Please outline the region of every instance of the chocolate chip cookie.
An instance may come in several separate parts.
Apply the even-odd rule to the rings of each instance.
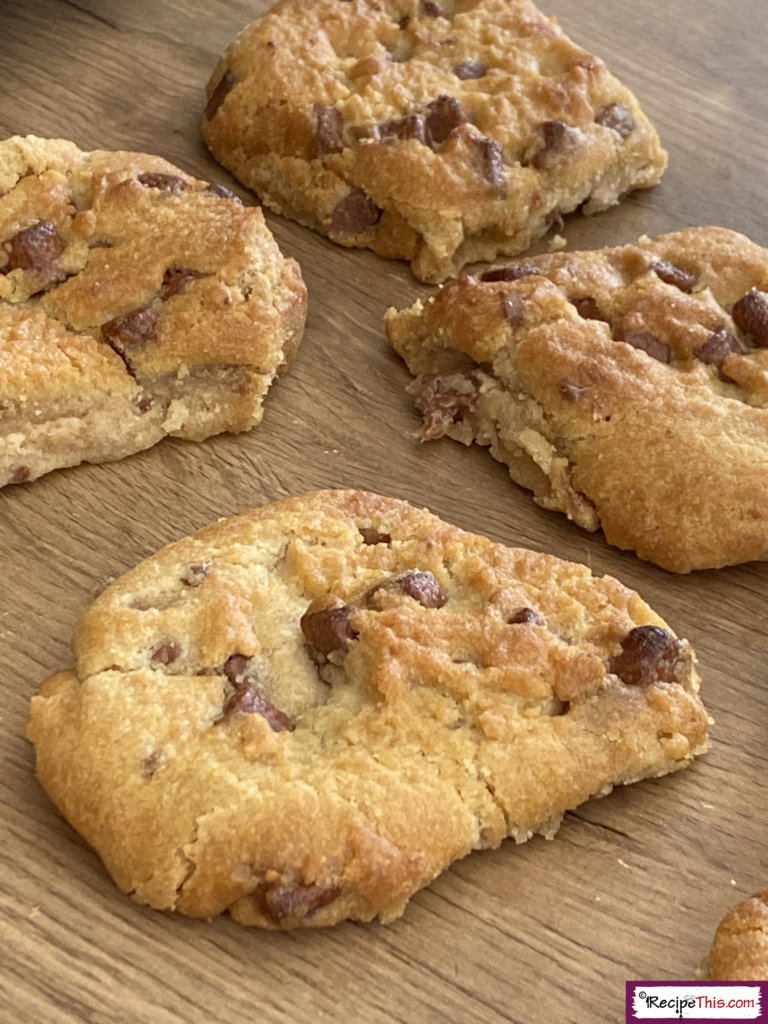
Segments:
[[[66,817],[97,850],[119,887],[144,903],[201,917],[229,910],[239,922],[270,928],[329,925],[344,919],[395,919],[412,895],[458,858],[476,849],[555,833],[566,810],[615,786],[681,769],[706,747],[708,717],[699,699],[694,653],[639,596],[610,577],[596,578],[584,567],[531,551],[509,548],[462,530],[402,501],[357,491],[321,491],[277,502],[209,527],[167,547],[113,583],[85,613],[74,634],[75,667],[46,679],[33,699],[29,734],[36,747],[38,778]]]
[[[118,459],[150,446],[168,434],[197,441],[221,431],[245,431],[261,421],[263,398],[279,369],[290,361],[303,331],[307,295],[297,262],[282,256],[258,208],[245,206],[230,190],[195,179],[157,156],[124,152],[81,152],[71,141],[16,137],[0,142],[0,485],[31,480],[57,467]]]
[[[520,253],[579,206],[587,215],[614,205],[629,190],[655,185],[666,166],[666,153],[633,94],[610,74],[601,60],[570,41],[554,19],[546,17],[528,0],[352,0],[282,0],[242,32],[226,51],[210,81],[201,134],[216,158],[257,194],[266,205],[344,245],[370,248],[383,257],[407,260],[418,278],[434,283],[458,272],[465,263]]]
[[[768,251],[735,232],[719,228],[692,228],[619,248],[543,255],[458,279],[409,309],[387,311],[386,328],[393,345],[416,378],[410,390],[423,416],[422,439],[449,437],[486,446],[543,508],[560,510],[586,530],[602,529],[608,542],[679,573],[766,558],[768,554]]]
[[[703,974],[707,979],[717,981],[732,981],[765,980],[768,976],[768,890],[755,894],[732,907],[724,916],[716,930],[711,947],[703,965]]]

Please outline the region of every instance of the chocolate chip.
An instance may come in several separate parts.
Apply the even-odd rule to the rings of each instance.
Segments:
[[[178,659],[181,654],[181,647],[176,641],[168,641],[157,647],[150,655],[150,662],[154,665],[169,665]]]
[[[522,264],[509,266],[493,268],[483,272],[480,276],[480,282],[486,282],[514,281],[523,277],[542,273],[541,269],[534,265],[526,265]]]
[[[750,336],[757,347],[768,347],[768,293],[753,288],[738,300],[732,308],[732,315],[735,325]]]
[[[423,114],[416,114],[382,123],[377,130],[379,138],[383,140],[392,139],[415,139],[424,144],[428,144],[427,136],[426,119]]]
[[[317,103],[313,106],[316,120],[315,136],[319,155],[341,152],[344,148],[343,132],[344,126],[342,114],[337,108],[331,105]]]
[[[667,261],[654,261],[651,265],[651,269],[655,272],[660,279],[666,283],[675,286],[685,293],[690,293],[697,282],[698,278],[697,274],[683,269]]]
[[[23,465],[16,468],[12,473],[10,477],[10,483],[16,484],[26,482],[30,476],[30,467]]]
[[[373,545],[382,544],[391,545],[391,534],[382,532],[373,527],[360,527],[359,531],[362,536],[365,545]]]
[[[623,105],[619,103],[611,103],[600,108],[596,111],[594,119],[597,124],[603,127],[611,129],[617,132],[623,140],[632,132],[635,126],[635,120],[630,111]]]
[[[671,350],[669,346],[650,332],[635,330],[620,330],[615,335],[615,340],[627,343],[635,348],[643,351],[656,360],[668,364],[671,360]]]
[[[362,233],[377,223],[381,215],[381,211],[372,200],[359,188],[355,188],[335,206],[331,216],[331,231],[337,234],[354,235]]]
[[[501,294],[502,308],[502,314],[507,323],[514,327],[520,326],[525,319],[525,303],[521,296],[516,294],[507,295]]]
[[[447,599],[437,579],[431,571],[413,570],[408,570],[377,583],[366,592],[365,601],[370,602],[374,595],[382,591],[392,593],[397,593],[411,598],[426,608],[440,608],[445,604]]]
[[[741,354],[743,350],[741,345],[735,336],[723,325],[715,330],[709,337],[705,343],[695,350],[694,355],[703,363],[716,366],[719,370],[724,360],[728,355],[736,353]],[[721,377],[726,380],[730,379],[721,373]]]
[[[164,274],[160,292],[161,297],[164,301],[180,293],[188,281],[201,278],[206,276],[204,273],[188,268],[173,266],[167,269]]]
[[[144,414],[152,408],[154,403],[151,395],[143,394],[135,400],[135,407],[139,413]]]
[[[309,646],[323,658],[337,651],[346,652],[351,641],[357,638],[358,633],[351,624],[350,617],[355,607],[340,602],[334,607],[322,602],[312,602],[300,620],[300,628]]]
[[[633,627],[621,642],[622,652],[611,659],[608,669],[620,678],[623,683],[630,686],[646,686],[656,683],[674,683],[676,679],[676,670],[681,660],[682,644],[665,629],[652,625]]]
[[[143,759],[142,768],[143,772],[147,777],[151,778],[155,773],[166,761],[167,757],[163,751],[159,750],[155,750]]]
[[[471,136],[477,154],[477,158],[481,175],[493,186],[498,187],[504,184],[504,168],[503,151],[499,142],[484,136]]]
[[[472,80],[484,77],[489,72],[486,64],[474,59],[468,59],[453,67],[453,71],[457,78],[461,80]]]
[[[224,73],[217,84],[208,101],[205,108],[205,116],[207,120],[211,120],[216,114],[222,105],[226,97],[236,84],[238,80],[232,71],[228,68]]]
[[[152,307],[146,306],[115,318],[101,325],[101,337],[108,344],[126,361],[126,365],[131,369],[129,358],[131,353],[137,351],[149,342],[156,338],[158,329],[158,315]]]
[[[445,11],[441,5],[433,0],[421,0],[420,7],[420,12],[422,16],[433,18],[444,17],[446,16]]]
[[[200,586],[204,582],[208,576],[210,571],[210,563],[204,562],[190,565],[181,577],[181,581],[185,586],[192,587]]]
[[[177,193],[186,189],[187,185],[185,181],[180,177],[169,173],[159,172],[146,172],[139,175],[137,179],[144,187]]]
[[[424,441],[443,437],[451,423],[459,422],[476,411],[479,395],[479,384],[475,375],[471,370],[460,374],[452,374],[445,376],[438,374],[425,374],[415,380],[406,390],[414,399],[416,405],[423,417],[421,437]]]
[[[540,128],[543,142],[530,161],[531,165],[538,170],[544,170],[550,168],[571,151],[575,145],[576,135],[575,130],[559,120],[552,120],[541,123]]]
[[[507,624],[533,624],[541,626],[545,626],[545,621],[539,613],[529,607],[522,607],[507,620]]]
[[[426,119],[426,126],[427,138],[430,146],[435,147],[444,142],[455,128],[467,121],[464,109],[460,101],[452,96],[442,95],[428,105],[428,113]]]
[[[219,183],[208,183],[206,190],[220,198],[231,199],[242,205],[242,201],[236,193],[227,187]]]
[[[274,924],[278,926],[292,925],[311,916],[323,907],[333,902],[341,893],[340,887],[302,884],[292,886],[274,885],[261,891],[264,909]]]
[[[40,220],[31,226],[16,233],[5,245],[9,257],[4,272],[8,272],[19,269],[33,273],[43,281],[49,283],[66,278],[64,272],[52,265],[65,249],[65,242],[51,220]]]
[[[610,323],[610,318],[601,310],[593,296],[584,296],[570,300],[581,317],[585,319],[595,320]]]
[[[232,654],[224,665],[224,673],[229,681],[234,686],[234,691],[223,708],[222,719],[238,714],[258,714],[266,719],[273,731],[294,731],[295,725],[287,715],[264,697],[263,690],[251,658],[241,654]]]

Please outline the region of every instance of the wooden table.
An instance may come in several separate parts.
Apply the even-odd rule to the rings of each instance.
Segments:
[[[757,564],[675,578],[537,508],[485,451],[445,440],[421,446],[414,439],[418,419],[404,391],[409,376],[383,336],[382,316],[388,304],[407,305],[426,290],[400,265],[337,246],[271,214],[267,219],[284,251],[300,259],[311,297],[306,335],[293,369],[269,394],[263,425],[248,435],[220,437],[200,445],[169,441],[117,465],[76,467],[0,493],[0,685],[1,691],[0,1018],[4,1022],[148,1022],[331,1022],[335,1024],[609,1022],[623,1020],[625,979],[690,979],[724,910],[738,899],[768,885],[763,819],[768,709],[767,567]],[[99,588],[158,547],[215,519],[284,495],[335,485],[373,489],[421,504],[463,527],[588,563],[636,588],[699,652],[705,700],[716,721],[711,752],[684,773],[622,789],[569,815],[556,839],[472,855],[414,898],[403,918],[388,926],[347,924],[323,931],[263,934],[222,919],[198,922],[145,909],[118,893],[95,855],[58,815],[34,778],[32,748],[24,736],[30,695],[43,676],[70,663],[69,638],[77,617]],[[717,223],[739,229],[768,245],[766,31],[764,0],[632,0],[550,0],[542,5],[636,91],[670,151],[670,167],[661,185],[596,218],[568,222],[568,247],[607,245],[692,224]],[[253,0],[0,0],[0,131],[68,137],[84,148],[130,148],[160,153],[197,176],[233,184],[200,143],[197,126],[207,78],[230,38],[268,4]]]

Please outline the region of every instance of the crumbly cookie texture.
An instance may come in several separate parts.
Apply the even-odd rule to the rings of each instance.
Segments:
[[[694,654],[638,595],[610,577],[594,578],[585,567],[531,551],[508,548],[462,530],[404,502],[359,491],[321,491],[279,502],[219,523],[167,547],[112,584],[85,613],[73,637],[77,666],[48,678],[33,698],[29,734],[36,747],[38,778],[66,817],[98,851],[117,884],[141,902],[201,917],[229,910],[239,922],[270,928],[329,925],[344,919],[395,919],[412,895],[456,859],[477,849],[554,833],[566,811],[614,786],[680,769],[707,746],[708,717],[699,699]]]
[[[81,151],[73,142],[27,136],[0,141],[0,485],[28,481],[58,467],[120,459],[171,435],[198,441],[218,432],[248,430],[261,420],[263,398],[279,369],[290,361],[301,337],[306,311],[306,291],[297,262],[282,256],[257,207],[247,207],[228,189],[193,178],[159,157],[131,152]]]
[[[458,272],[465,263],[521,253],[579,206],[589,215],[613,205],[628,191],[656,184],[668,160],[657,135],[632,93],[610,74],[600,59],[571,42],[553,18],[546,17],[528,0],[282,0],[234,39],[208,83],[208,101],[201,125],[202,136],[216,158],[273,209],[345,245],[371,248],[382,257],[407,260],[418,278],[434,283]]]
[[[485,444],[544,508],[559,510],[588,531],[601,527],[608,541],[678,573],[765,558],[768,553],[768,251],[735,232],[719,228],[693,228],[621,247],[543,255],[456,280],[409,309],[386,313],[386,329],[393,345],[417,378],[409,389],[423,415],[422,439],[448,435],[463,442]]]
[[[765,980],[768,976],[768,889],[754,894],[731,908],[722,919],[716,930],[710,950],[702,966],[702,974],[706,979],[721,981]]]

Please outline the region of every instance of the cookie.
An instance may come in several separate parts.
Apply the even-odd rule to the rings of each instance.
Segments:
[[[629,190],[653,186],[663,174],[667,158],[656,133],[633,94],[610,74],[603,61],[570,41],[554,19],[545,17],[530,0],[351,0],[280,0],[270,11],[244,29],[228,48],[211,77],[200,131],[215,157],[272,209],[344,245],[370,248],[382,257],[408,260],[416,277],[433,283],[457,273],[465,263],[520,253],[578,208],[589,215],[615,204]]]
[[[755,894],[732,907],[724,916],[717,928],[707,957],[704,962],[702,972],[707,979],[717,981],[767,980],[768,976],[768,890]]]
[[[284,500],[218,523],[167,547],[113,583],[84,614],[74,636],[75,668],[48,677],[33,698],[29,729],[41,782],[65,816],[97,850],[119,887],[144,903],[205,918],[227,910],[241,923],[279,929],[399,916],[411,896],[455,860],[476,849],[555,833],[565,811],[618,785],[680,769],[706,747],[708,719],[699,697],[694,654],[638,595],[611,578],[593,578],[587,568],[528,550],[512,549],[460,529],[402,501],[357,491],[322,491]]]
[[[81,151],[73,142],[29,137],[0,141],[0,485],[29,481],[58,467],[120,459],[171,435],[197,441],[219,432],[248,430],[261,420],[263,399],[278,370],[289,362],[301,338],[306,311],[306,291],[297,262],[283,257],[258,208],[245,206],[229,189],[195,179],[157,156],[129,152]]]
[[[692,228],[621,247],[543,255],[458,279],[407,310],[386,312],[386,333],[417,379],[409,388],[423,416],[422,439],[450,436],[466,444],[476,441],[509,467],[512,480],[531,490],[542,507],[559,510],[586,530],[602,529],[608,542],[677,573],[766,558],[768,551],[768,251],[738,233],[718,228]]]

